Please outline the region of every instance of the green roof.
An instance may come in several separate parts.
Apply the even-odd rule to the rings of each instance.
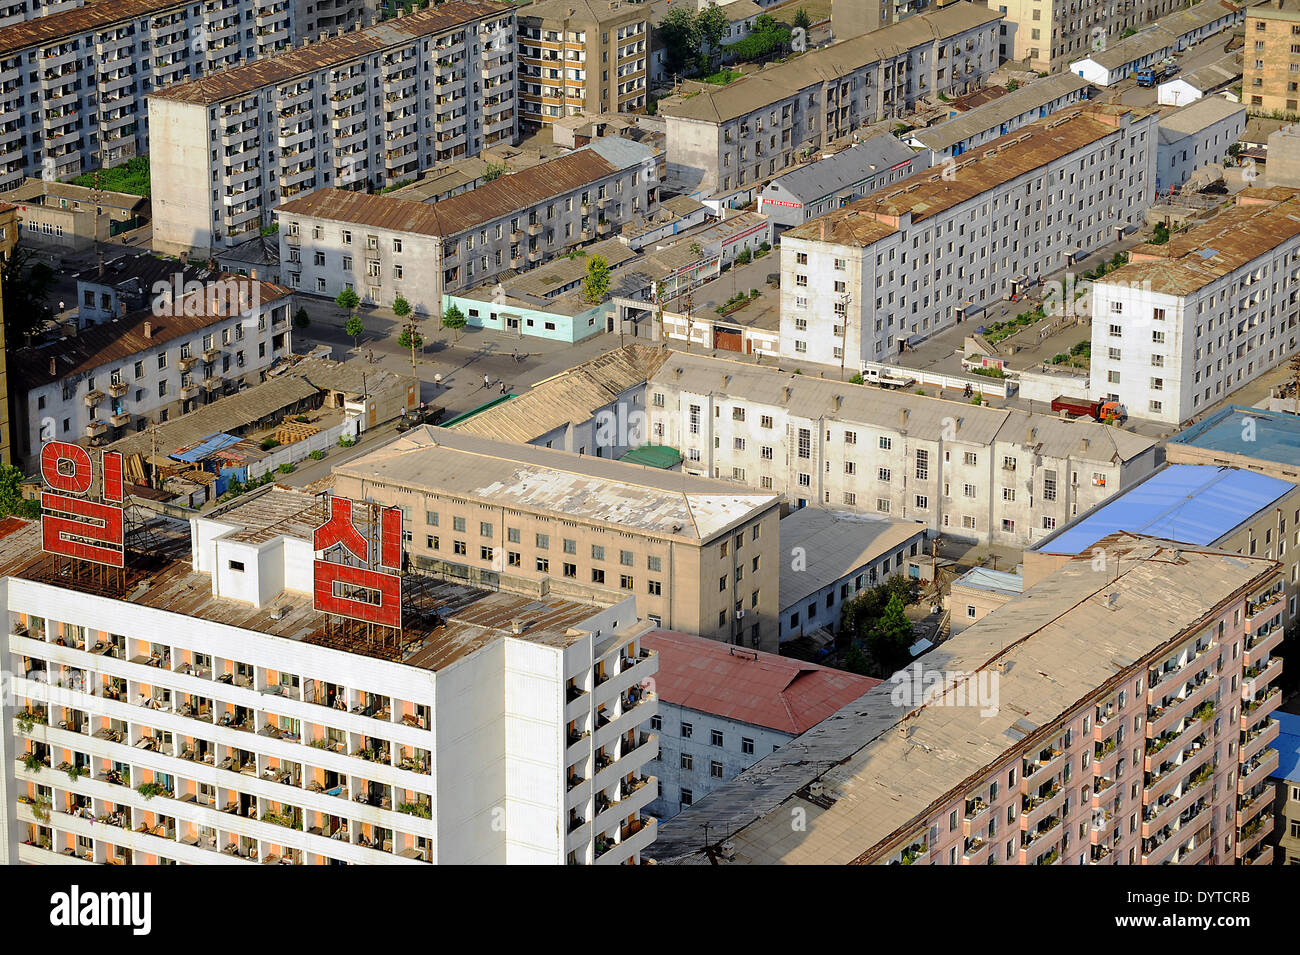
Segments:
[[[645,445],[628,452],[617,460],[621,462],[637,464],[662,469],[671,469],[681,462],[682,456],[678,450],[667,446]]]
[[[517,397],[516,393],[508,393],[510,394],[498,397],[470,411],[457,416],[447,421],[439,423],[441,427],[453,427],[491,408]]]

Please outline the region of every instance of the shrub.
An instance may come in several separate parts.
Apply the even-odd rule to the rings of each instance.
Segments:
[[[348,448],[352,447],[356,444],[356,440],[346,435],[341,435],[338,440],[339,447]]]
[[[310,452],[309,457],[313,460],[322,460],[325,456],[325,451],[319,449],[314,451]]]
[[[292,462],[287,462],[279,465],[278,469],[279,473],[287,474],[291,473],[295,470],[295,466]]]
[[[270,450],[280,445],[280,442],[271,436],[262,441],[261,446],[261,450]]]

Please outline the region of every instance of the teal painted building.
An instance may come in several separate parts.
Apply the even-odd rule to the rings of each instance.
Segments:
[[[548,308],[538,307],[507,296],[497,301],[465,295],[445,295],[443,305],[443,314],[453,303],[465,314],[468,327],[483,328],[526,337],[533,337],[568,343],[575,343],[606,330],[606,318],[612,309],[609,303],[588,306],[576,296],[563,296],[548,303]]]

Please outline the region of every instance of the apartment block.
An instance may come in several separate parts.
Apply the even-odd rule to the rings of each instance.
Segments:
[[[84,4],[84,0],[5,0],[0,6],[0,28],[20,23],[53,13],[80,7]]]
[[[1166,191],[1183,186],[1197,171],[1208,165],[1221,165],[1227,156],[1229,147],[1237,143],[1244,130],[1247,120],[1247,109],[1222,97],[1212,96],[1199,99],[1165,114],[1159,121],[1159,142],[1157,150],[1156,190]]]
[[[1063,420],[1054,416],[976,406],[960,402],[786,373],[777,369],[678,353],[660,367],[647,384],[651,443],[681,450],[683,471],[782,495],[791,507],[816,506],[891,519],[919,521],[934,534],[976,542],[1022,546],[1039,539],[1152,472],[1156,466],[1155,440],[1092,422]]]
[[[613,236],[619,226],[657,207],[659,186],[654,151],[646,145],[605,137],[583,148],[516,173],[505,174],[469,192],[433,203],[329,188],[291,199],[278,208],[282,274],[289,287],[331,298],[350,287],[367,303],[389,305],[402,294],[419,314],[441,314],[442,297],[493,280],[505,272],[531,270],[583,244]]]
[[[1268,864],[1274,770],[1282,661],[1257,635],[1279,627],[1280,585],[1277,562],[1120,533],[1103,539],[1104,570],[1095,556],[1081,556],[945,642],[943,684],[928,693],[919,667],[906,669],[803,738],[817,747],[818,761],[796,740],[726,784],[713,798],[663,824],[651,854],[658,861],[699,861],[702,826],[719,835],[713,851],[722,864],[1051,865]],[[791,836],[790,813],[802,808],[819,822]]]
[[[650,4],[618,0],[541,0],[530,4],[518,15],[519,77],[518,97],[520,121],[534,127],[551,124],[560,118],[582,113],[597,114],[640,111],[646,104],[648,68],[650,54]]]
[[[778,498],[715,481],[589,456],[461,434],[456,430],[425,427],[333,470],[337,493],[403,508],[411,534],[409,557],[416,568],[453,579],[532,594],[538,599],[553,595],[607,603],[635,595],[639,615],[654,625],[775,652],[778,643],[776,621],[780,567]]]
[[[661,102],[657,110],[666,120],[668,176],[695,196],[716,198],[720,203],[747,202],[760,184],[793,164],[800,156],[859,131],[864,126],[908,112],[920,98],[962,94],[980,85],[984,77],[997,68],[995,34],[1000,15],[974,3],[959,2],[861,36],[846,39],[766,68],[724,86],[702,90]]]
[[[25,178],[63,179],[150,152],[146,96],[155,91],[196,76],[220,72],[292,45],[303,33],[290,0],[224,0],[196,5],[180,0],[118,0],[68,8],[0,29],[0,187],[0,191],[14,188]]]
[[[657,657],[642,647],[631,598],[607,609],[564,599],[541,603],[404,574],[404,627],[386,642],[347,635],[337,616],[313,608],[313,532],[327,516],[320,500],[297,490],[271,487],[186,523],[152,515],[153,538],[130,537],[122,585],[91,587],[85,570],[60,576],[43,553],[37,525],[8,526],[0,546],[6,666],[16,679],[4,706],[1,856],[10,864],[543,864],[636,864],[657,830],[643,809],[656,795],[656,781],[642,772],[658,750],[656,737],[646,729],[657,702],[641,685],[656,673]]]
[[[29,464],[36,460],[44,443],[53,440],[91,444],[106,442],[190,411],[264,379],[268,368],[292,355],[292,298],[288,289],[227,274],[206,281],[199,290],[150,296],[149,307],[46,344],[14,350],[10,384],[15,406],[16,456]]]
[[[681,633],[653,629],[642,637],[642,646],[655,652],[659,668],[655,680],[658,710],[650,725],[659,739],[659,752],[647,768],[658,779],[659,793],[646,810],[662,821],[689,807],[743,771],[878,685],[878,680],[769,653],[757,651],[734,652],[716,642]]]
[[[510,5],[486,0],[455,0],[165,90],[148,99],[156,133],[150,149],[155,250],[176,253],[229,247],[251,239],[273,222],[275,207],[287,199],[323,188],[370,190],[413,180],[422,168],[515,140],[514,79],[514,14]]]
[[[1138,246],[1129,253],[1129,263],[1095,283],[1091,295],[1093,316],[1091,377],[1096,391],[1104,388],[1112,400],[1121,400],[1130,415],[1177,425],[1216,403],[1290,356],[1297,350],[1300,296],[1294,287],[1300,264],[1300,189],[1244,189],[1230,207],[1165,244]]]
[[[781,241],[781,356],[860,371],[864,362],[886,361],[909,345],[982,312],[1019,286],[1048,275],[1115,240],[1125,228],[1140,223],[1152,197],[1157,147],[1155,110],[1088,105],[1041,120],[935,168],[917,174],[785,233]]]
[[[1268,0],[1247,8],[1245,42],[1242,54],[1242,97],[1253,113],[1269,115],[1280,112],[1294,116],[1300,113],[1300,15],[1300,3],[1295,0]]]
[[[1066,63],[1115,46],[1128,31],[1139,30],[1156,20],[1181,14],[1179,22],[1208,18],[1212,22],[1229,17],[1231,22],[1240,22],[1240,8],[1230,3],[1208,0],[1190,8],[1177,0],[1142,0],[1108,5],[1083,3],[1079,0],[1008,0],[1005,4],[988,3],[1001,12],[1004,18],[999,37],[999,53],[1003,60],[1013,60],[1032,70],[1053,72]],[[1204,33],[1197,32],[1193,36],[1199,40]]]
[[[834,36],[840,40],[868,33],[922,12],[931,6],[931,0],[885,0],[879,3],[856,0],[831,0],[831,24]],[[941,7],[952,0],[935,0],[933,6]]]

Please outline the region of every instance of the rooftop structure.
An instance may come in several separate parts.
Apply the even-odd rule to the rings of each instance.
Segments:
[[[1300,418],[1293,414],[1232,405],[1214,413],[1170,437],[1166,443],[1166,460],[1172,463],[1225,465],[1259,472],[1284,481],[1300,482]]]

